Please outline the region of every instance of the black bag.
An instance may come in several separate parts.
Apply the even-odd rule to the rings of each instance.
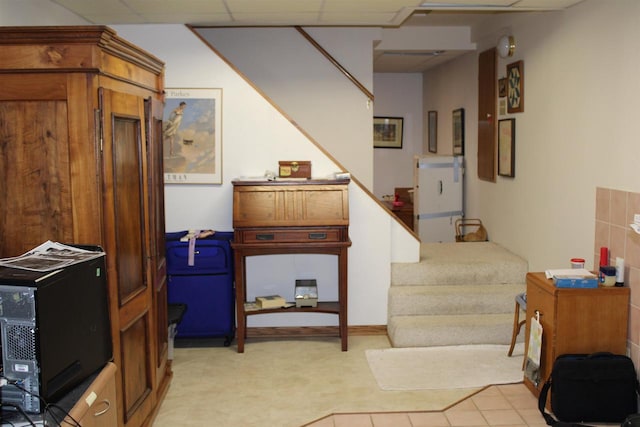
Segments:
[[[630,415],[625,419],[621,425],[621,427],[639,427],[640,425],[640,414],[635,413],[637,414],[632,414]]]
[[[548,391],[551,389],[551,408],[557,419],[566,422],[581,422],[620,423],[630,415],[638,412],[637,394],[638,382],[633,363],[629,357],[607,353],[595,353],[593,354],[568,354],[559,356],[554,363],[551,375],[543,387],[539,397],[539,408],[548,425],[562,424],[545,412]]]

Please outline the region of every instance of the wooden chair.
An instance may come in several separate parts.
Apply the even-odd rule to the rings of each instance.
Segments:
[[[515,308],[513,328],[512,337],[510,347],[508,352],[508,356],[511,357],[512,355],[517,337],[522,327],[526,322],[526,318],[520,321],[520,312],[522,309],[526,314],[526,293],[522,293],[515,296]]]

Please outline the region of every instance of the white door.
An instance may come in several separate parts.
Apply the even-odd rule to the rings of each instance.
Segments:
[[[458,156],[426,156],[417,158],[416,165],[417,169],[416,176],[417,207],[418,233],[423,242],[444,242],[455,241],[455,221],[463,216],[463,158]]]

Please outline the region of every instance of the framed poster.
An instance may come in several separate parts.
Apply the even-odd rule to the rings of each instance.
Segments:
[[[499,120],[498,127],[498,175],[508,177],[515,177],[515,119],[511,118],[507,119]]]
[[[453,155],[464,155],[464,109],[460,108],[453,111],[453,117],[452,115],[453,123]]]
[[[437,153],[437,111],[428,111],[428,151],[431,153]]]
[[[163,118],[164,184],[222,184],[222,128],[221,124],[222,104],[222,89],[174,88],[167,88]]]
[[[403,118],[395,117],[374,117],[374,148],[402,148]]]

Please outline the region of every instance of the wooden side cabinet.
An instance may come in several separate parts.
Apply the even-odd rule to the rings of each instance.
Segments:
[[[64,421],[70,425],[76,425],[75,420],[83,427],[111,427],[116,426],[118,422],[116,392],[116,378],[115,376],[117,369],[114,363],[109,362],[87,389],[70,411],[68,416]]]
[[[527,273],[527,313],[525,354],[527,354],[528,344],[532,318],[538,313],[543,330],[543,336],[541,352],[541,374],[539,383],[535,384],[525,376],[524,383],[537,397],[545,381],[549,378],[555,359],[562,354],[605,352],[624,355],[626,351],[630,289],[623,287],[600,287],[596,289],[575,289],[555,287],[552,279],[546,279],[544,272]]]
[[[234,250],[237,324],[237,349],[239,353],[244,352],[247,316],[279,312],[311,312],[338,314],[342,352],[348,350],[347,328],[347,251],[351,243],[348,233],[349,216],[347,187],[350,180],[308,180],[304,181],[234,181],[233,217],[234,239],[232,246]],[[338,301],[319,301],[317,307],[309,307],[245,311],[246,295],[246,257],[275,254],[328,254],[338,256]]]

